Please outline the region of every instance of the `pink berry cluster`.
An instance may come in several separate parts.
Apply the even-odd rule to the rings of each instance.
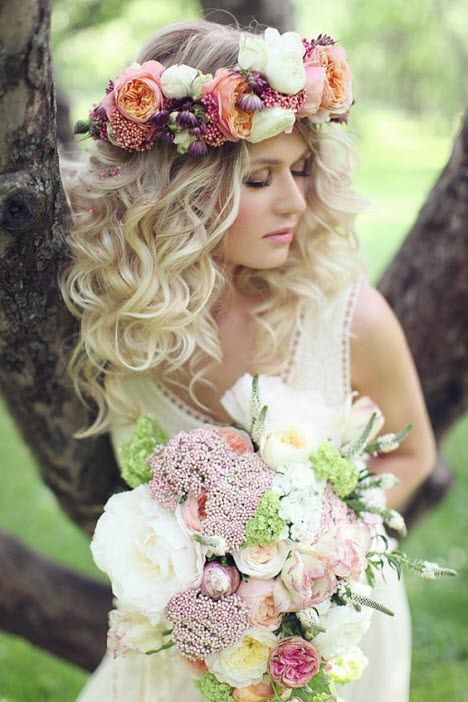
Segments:
[[[216,429],[201,428],[188,432],[181,432],[171,439],[162,451],[160,446],[148,460],[148,466],[153,472],[154,476],[149,485],[152,497],[161,505],[172,510],[190,494],[199,495],[203,492],[210,491],[212,487],[218,480],[232,469],[239,457],[227,444]]]
[[[166,608],[166,615],[173,628],[172,636],[182,654],[190,660],[203,660],[208,656],[236,643],[240,640],[245,630],[249,628],[249,608],[239,596],[234,594],[214,600],[201,593],[200,589],[189,589],[178,594],[171,598]]]

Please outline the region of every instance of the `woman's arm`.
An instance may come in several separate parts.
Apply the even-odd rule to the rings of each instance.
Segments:
[[[368,468],[377,473],[392,472],[400,479],[400,484],[388,492],[389,506],[402,510],[406,506],[417,489],[433,470],[437,456],[436,444],[424,400],[417,372],[402,329],[395,315],[382,295],[363,280],[359,291],[351,329],[353,336],[351,340],[351,375],[352,387],[361,395],[369,395],[382,410],[386,422],[381,433],[397,432],[409,424],[413,426],[410,433],[397,450],[389,454],[370,459]]]

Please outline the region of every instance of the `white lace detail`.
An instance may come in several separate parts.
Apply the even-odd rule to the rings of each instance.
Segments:
[[[341,355],[342,361],[342,382],[345,395],[347,395],[352,391],[351,368],[351,363],[350,342],[352,335],[351,329],[353,317],[361,281],[358,279],[351,284],[347,298],[343,322],[342,345],[342,351]]]

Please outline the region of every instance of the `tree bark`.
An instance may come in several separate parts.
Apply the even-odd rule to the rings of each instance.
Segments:
[[[291,0],[284,0],[277,2],[270,0],[217,0],[213,3],[209,0],[200,0],[207,20],[224,24],[238,24],[242,27],[248,27],[251,23],[274,27],[281,32],[294,30],[296,23],[296,16]]]
[[[6,0],[0,12],[0,42],[3,48],[0,59],[0,125],[6,125],[5,139],[0,145],[0,391],[38,463],[43,478],[55,493],[67,514],[90,532],[106,499],[119,485],[119,476],[108,437],[86,442],[73,439],[71,435],[88,421],[87,412],[76,398],[65,370],[65,357],[77,326],[63,304],[58,285],[58,272],[67,257],[64,234],[71,221],[60,180],[56,145],[55,102],[49,47],[49,6],[47,0]]]
[[[391,305],[404,328],[421,379],[424,395],[438,441],[468,407],[468,277],[467,272],[468,248],[468,118],[467,114],[449,161],[429,195],[414,224],[398,253],[385,272],[379,284],[379,288]]]
[[[90,671],[96,667],[105,652],[107,614],[112,606],[112,595],[109,587],[78,574],[35,553],[12,537],[0,532],[0,561],[2,565],[0,572],[0,620],[2,628],[10,633],[25,637],[32,643],[45,649],[76,665]]]

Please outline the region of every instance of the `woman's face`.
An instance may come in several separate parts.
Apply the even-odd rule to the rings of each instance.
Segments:
[[[271,269],[282,265],[286,260],[299,220],[306,207],[305,197],[308,181],[310,152],[304,139],[296,130],[289,134],[282,134],[259,143],[250,145],[250,172],[243,182],[238,215],[235,221],[226,234],[224,256],[226,266],[234,268],[240,266],[256,269]]]

